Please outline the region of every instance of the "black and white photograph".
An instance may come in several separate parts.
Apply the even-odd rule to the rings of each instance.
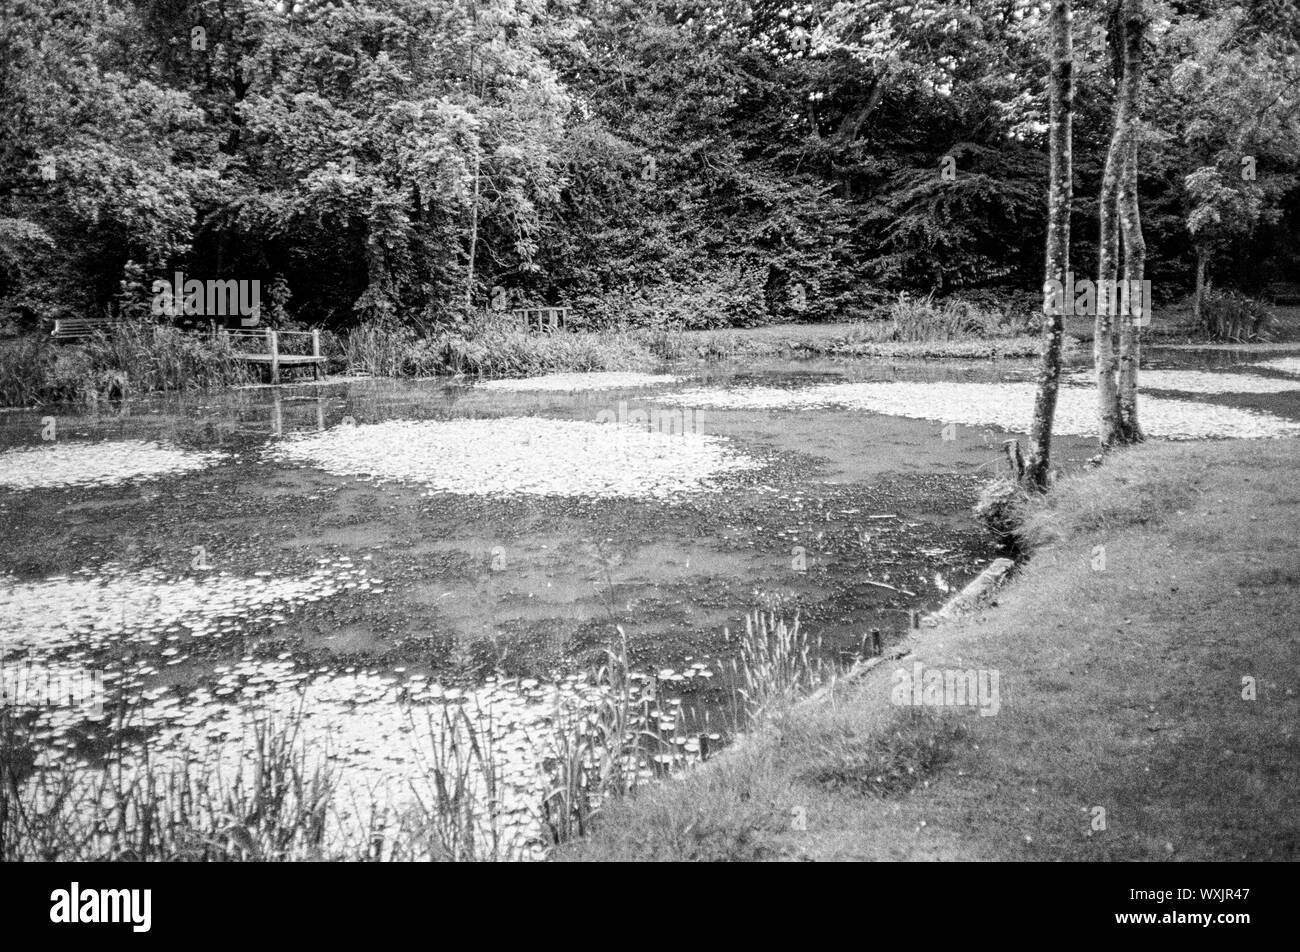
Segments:
[[[1249,871],[1300,857],[1300,5],[1280,0],[0,0],[0,861],[14,880],[52,879],[23,920],[141,934],[166,913],[158,888],[200,866],[231,884],[230,864],[402,864],[414,884],[414,863],[848,863],[1070,865],[1111,882],[1089,913],[1115,933],[1194,928],[1227,941],[1250,934]]]

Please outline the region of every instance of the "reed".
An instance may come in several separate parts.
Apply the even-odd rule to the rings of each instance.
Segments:
[[[114,326],[110,333],[97,332],[77,344],[57,344],[45,337],[28,337],[0,344],[0,403],[13,406],[37,406],[54,403],[96,403],[154,391],[201,390],[231,386],[252,381],[251,372],[234,355],[227,339],[185,332],[177,328],[145,321],[128,321]]]
[[[810,643],[797,613],[789,625],[774,613],[757,610],[746,616],[744,633],[739,639],[739,653],[736,663],[738,675],[737,688],[746,716],[748,727],[784,709],[822,684],[828,675],[820,658],[820,642]]]
[[[578,696],[564,695],[529,742],[535,777],[521,786],[518,782],[519,753],[502,750],[492,712],[467,704],[447,703],[410,710],[412,727],[425,718],[417,758],[419,780],[404,798],[390,790],[346,793],[325,752],[306,738],[302,711],[278,717],[255,715],[241,740],[156,752],[147,725],[130,722],[134,705],[122,704],[111,730],[117,744],[94,763],[46,762],[40,758],[31,722],[0,706],[0,861],[217,861],[392,860],[493,861],[540,857],[555,846],[586,835],[612,799],[635,794],[646,782],[686,769],[700,752],[681,704],[652,695],[630,668],[627,632],[616,624],[617,637],[605,648],[599,665],[585,673]],[[824,681],[822,666],[797,616],[788,626],[774,611],[750,613],[738,645],[737,705],[747,727],[782,710]]]

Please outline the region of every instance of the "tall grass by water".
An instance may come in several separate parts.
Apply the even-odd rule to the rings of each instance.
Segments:
[[[424,334],[409,326],[379,323],[364,324],[354,329],[347,338],[345,355],[349,372],[381,376],[417,377],[450,374],[516,377],[567,371],[599,371],[641,369],[653,363],[655,358],[635,332],[606,329],[583,333],[532,333],[491,312],[479,312],[463,323]]]
[[[491,861],[543,857],[550,848],[587,835],[607,803],[706,758],[710,737],[640,686],[629,666],[626,636],[620,627],[601,664],[584,677],[599,699],[589,707],[558,707],[536,740],[537,779],[531,801],[511,804],[504,788],[509,752],[500,749],[491,711],[455,703],[411,710],[429,723],[420,763],[423,782],[412,787],[414,803],[399,807],[379,797],[360,801],[344,790],[339,771],[306,733],[302,716],[258,718],[250,741],[232,752],[224,740],[182,751],[153,751],[147,727],[118,712],[117,747],[79,766],[40,758],[30,721],[11,707],[0,706],[0,861],[213,861],[414,860]],[[755,612],[739,637],[735,708],[743,713],[729,731],[749,728],[790,705],[825,677],[797,620],[788,625],[774,615]]]
[[[1026,316],[1018,316],[1005,310],[958,299],[952,299],[936,302],[932,296],[918,297],[902,294],[888,307],[882,320],[865,322],[855,329],[849,341],[874,342],[928,343],[1010,337],[1031,333],[1035,330]]]
[[[349,372],[379,376],[421,377],[447,374],[499,377],[525,377],[551,373],[645,370],[660,362],[683,359],[724,360],[743,355],[776,352],[783,346],[781,342],[748,339],[738,332],[716,331],[695,335],[678,326],[638,327],[609,326],[569,333],[530,332],[502,314],[481,310],[459,324],[426,332],[404,325],[376,323],[362,324],[349,333],[344,351]]]
[[[739,639],[739,656],[735,666],[739,676],[735,692],[744,704],[745,722],[751,725],[789,706],[821,685],[828,675],[821,661],[819,645],[810,644],[806,631],[802,629],[798,615],[788,624],[774,613],[757,610],[746,616],[744,633]]]
[[[125,724],[121,737],[137,731],[145,738],[128,761],[121,756],[105,756],[97,769],[73,771],[41,764],[25,722],[8,707],[0,707],[0,861],[276,861],[326,858],[323,849],[326,814],[334,791],[334,774],[311,756],[297,722],[264,721],[255,726],[253,743],[235,770],[223,769],[218,759],[195,750],[195,756],[155,756],[143,726]]]
[[[97,332],[75,344],[59,344],[44,335],[0,342],[0,403],[12,406],[33,406],[69,402],[89,404],[155,391],[198,390],[231,386],[249,382],[252,378],[247,366],[235,358],[228,338],[189,333],[168,325],[130,321],[115,325],[110,332]]]

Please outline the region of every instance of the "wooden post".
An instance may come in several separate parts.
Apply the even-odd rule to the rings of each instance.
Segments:
[[[920,628],[920,612],[914,609],[910,611],[910,627],[915,630]]]
[[[882,652],[881,630],[877,628],[871,628],[871,634],[872,652],[873,656],[879,656]]]
[[[314,379],[320,380],[322,376],[322,366],[320,360],[320,333],[319,329],[312,329],[312,354],[315,359],[313,365]]]
[[[278,338],[277,333],[273,330],[267,327],[266,332],[267,340],[270,357],[270,383],[279,385],[279,367]]]
[[[1019,482],[1023,479],[1025,472],[1025,462],[1018,441],[1013,439],[1003,440],[1002,444],[1014,480]]]

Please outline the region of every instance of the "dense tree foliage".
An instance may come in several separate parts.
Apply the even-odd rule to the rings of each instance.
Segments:
[[[583,319],[746,323],[846,316],[897,290],[1039,289],[1046,227],[1047,4],[1018,0],[862,0],[834,3],[637,0],[0,0],[0,320],[20,330],[57,315],[147,311],[151,281],[173,274],[261,280],[270,318],[345,327],[364,319],[434,326],[495,300],[575,302]],[[1259,282],[1285,275],[1300,253],[1300,18],[1288,0],[1196,1],[1153,8],[1140,177],[1149,272],[1160,295],[1191,289],[1198,268],[1218,267],[1224,281]],[[1076,8],[1074,259],[1090,269],[1096,255],[1096,201],[1111,132],[1112,83],[1106,52],[1108,2]]]

